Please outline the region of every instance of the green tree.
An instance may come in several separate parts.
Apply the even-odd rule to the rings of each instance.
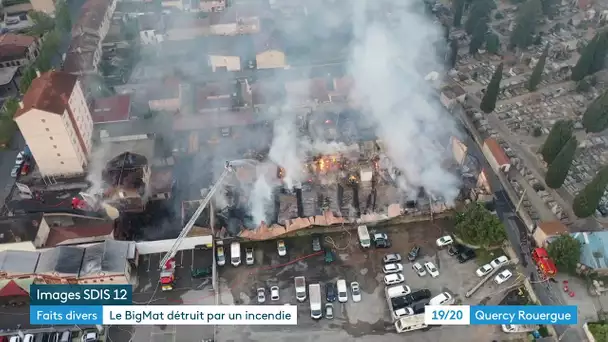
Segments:
[[[60,33],[56,30],[52,30],[46,34],[44,39],[40,47],[40,51],[39,55],[36,60],[36,66],[39,71],[44,72],[50,70],[52,66],[52,59],[57,53],[60,43]]]
[[[608,127],[608,92],[605,92],[591,103],[588,106],[582,117],[582,124],[586,131],[590,133],[597,133],[602,131]]]
[[[462,17],[464,9],[464,0],[454,0],[453,3],[453,9],[454,13],[453,22],[453,26],[459,28],[462,24]]]
[[[551,189],[558,189],[563,185],[573,161],[578,143],[576,137],[571,137],[549,166],[545,178],[545,182]]]
[[[542,79],[542,74],[544,70],[545,65],[549,49],[549,46],[547,45],[544,50],[537,63],[530,77],[528,84],[528,91],[535,91],[538,85]]]
[[[500,41],[498,35],[492,32],[491,32],[486,35],[486,40],[485,42],[486,46],[486,50],[490,53],[496,54],[499,52],[500,48]]]
[[[21,78],[19,87],[22,94],[25,94],[31,85],[32,81],[36,78],[36,71],[34,67],[32,66],[28,66],[24,71]]]
[[[503,68],[502,62],[497,68],[492,77],[481,102],[480,107],[481,110],[486,113],[491,113],[495,108],[496,103],[498,95],[500,88],[500,83],[502,78]]]
[[[571,138],[573,133],[574,127],[573,122],[568,120],[560,120],[555,123],[552,127],[550,132],[540,150],[543,159],[547,164],[551,164],[562,149],[565,145]]]
[[[1,117],[0,119],[4,120],[5,119],[12,120],[15,113],[18,110],[19,106],[19,100],[13,97],[9,97],[4,103],[2,109]]]
[[[594,54],[592,62],[590,67],[589,74],[592,74],[603,69],[605,65],[605,62],[608,50],[608,30],[605,30],[598,33],[598,37],[596,42]]]
[[[515,21],[515,28],[511,34],[510,41],[511,46],[521,48],[525,48],[533,43],[536,30],[538,15],[542,12],[540,0],[531,0],[526,2],[519,7],[518,14]]]
[[[496,6],[493,0],[473,0],[470,6],[469,12],[467,18],[465,22],[465,30],[470,36],[474,31],[480,21],[488,23],[491,12]]]
[[[596,341],[608,341],[608,324],[606,323],[589,323],[588,325],[589,329],[595,340]]]
[[[464,211],[456,214],[455,219],[456,224],[455,229],[456,235],[465,242],[475,245],[486,247],[500,245],[506,237],[504,226],[498,217],[489,211],[481,204],[477,202],[473,202],[466,207]]]
[[[608,166],[604,166],[595,176],[590,183],[587,184],[574,198],[572,207],[576,216],[580,218],[585,218],[593,215],[597,208],[608,184]]]
[[[541,0],[542,11],[544,15],[548,16],[551,19],[555,14],[557,2],[556,0]]]
[[[588,92],[591,88],[592,87],[590,83],[590,82],[585,79],[583,79],[578,82],[577,81],[576,90],[577,92],[582,93]]]
[[[68,6],[67,5],[66,0],[60,0],[55,3],[55,17],[57,28],[63,32],[70,32],[72,28],[72,23],[70,15]]]
[[[478,51],[483,45],[488,28],[486,21],[479,21],[473,33],[469,46],[469,53],[472,55],[477,55]]]
[[[39,37],[49,32],[54,29],[55,25],[54,20],[50,16],[43,12],[33,11],[28,14],[34,25],[27,31],[30,35]]]
[[[555,263],[559,270],[563,270],[567,272],[574,272],[580,259],[581,245],[578,240],[567,234],[563,234],[556,238],[549,244],[547,252]]]
[[[581,81],[583,78],[604,68],[605,64],[605,60],[608,52],[608,30],[603,30],[605,31],[598,32],[593,38],[582,50],[579,58],[572,70],[571,79],[575,81]]]
[[[450,41],[450,53],[448,63],[449,67],[453,69],[456,65],[458,58],[458,50],[459,48],[457,40],[454,39]]]

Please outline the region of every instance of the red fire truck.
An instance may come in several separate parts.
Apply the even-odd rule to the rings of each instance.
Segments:
[[[535,248],[532,253],[532,257],[540,271],[541,271],[545,278],[551,278],[555,276],[557,272],[556,266],[550,258],[545,248]]]

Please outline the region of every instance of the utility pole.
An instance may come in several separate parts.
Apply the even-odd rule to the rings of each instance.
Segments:
[[[515,210],[516,215],[519,211],[521,205],[525,197],[527,190],[528,189],[524,189],[524,191],[521,196],[519,201],[515,209]]]

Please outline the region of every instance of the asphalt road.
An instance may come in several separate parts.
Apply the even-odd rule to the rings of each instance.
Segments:
[[[21,134],[18,130],[14,136],[10,146],[8,149],[0,151],[0,197],[3,205],[5,200],[10,194],[12,188],[15,182],[15,178],[11,177],[10,174],[12,169],[15,164],[16,155],[25,148],[25,142]]]

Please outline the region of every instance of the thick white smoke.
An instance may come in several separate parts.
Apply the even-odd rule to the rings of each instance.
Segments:
[[[355,79],[356,89],[352,95],[362,100],[366,107],[365,114],[375,124],[378,136],[383,142],[388,156],[395,167],[401,171],[403,177],[398,183],[407,193],[412,193],[419,187],[423,187],[433,196],[440,196],[449,203],[455,199],[459,190],[459,179],[441,166],[445,158],[445,149],[439,144],[456,133],[456,128],[451,117],[437,105],[437,101],[433,99],[434,91],[424,80],[424,75],[431,71],[439,71],[443,66],[434,58],[433,43],[441,39],[440,27],[432,22],[414,6],[408,4],[392,7],[392,13],[384,13],[384,17],[369,18],[366,14],[366,5],[358,6],[354,15],[355,43],[349,63],[349,72]]]

